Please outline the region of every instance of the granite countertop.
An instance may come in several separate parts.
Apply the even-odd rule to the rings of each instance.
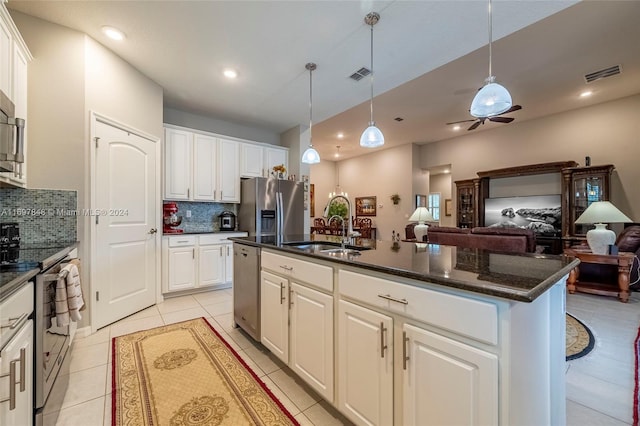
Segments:
[[[364,239],[356,239],[355,244],[361,246],[368,246],[370,250],[363,250],[357,255],[333,256],[329,254],[303,250],[287,245],[293,242],[314,241],[327,241],[340,242],[340,237],[313,235],[284,236],[280,242],[271,237],[250,237],[230,238],[234,242],[291,253],[338,263],[454,288],[522,302],[531,302],[545,292],[572,269],[579,264],[579,260],[567,256],[532,254],[534,253],[519,254],[498,252],[443,245],[422,243],[379,241]]]
[[[21,243],[20,248],[19,261],[24,262],[32,262],[34,266],[27,269],[19,271],[6,271],[0,272],[0,301],[17,291],[21,286],[35,276],[42,270],[47,268],[57,261],[65,256],[77,246],[77,242],[58,242],[56,243],[37,243],[35,244]]]

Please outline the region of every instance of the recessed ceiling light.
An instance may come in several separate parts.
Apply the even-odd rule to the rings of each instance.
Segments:
[[[580,94],[580,98],[581,96],[582,98],[591,96],[593,92],[591,91],[585,91]]]
[[[456,125],[451,129],[454,131],[458,131],[462,128],[458,125]]]
[[[237,78],[238,74],[236,70],[232,69],[226,69],[223,71],[223,75],[227,78],[229,79],[233,79]]]
[[[113,27],[109,26],[103,26],[102,29],[103,33],[113,40],[121,41],[125,39],[125,34],[121,31]]]
[[[339,139],[343,139],[344,138],[344,134],[341,132],[340,131],[337,135],[338,140]]]

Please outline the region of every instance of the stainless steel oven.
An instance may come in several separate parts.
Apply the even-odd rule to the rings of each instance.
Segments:
[[[56,284],[59,278],[64,278],[60,272],[64,262],[70,260],[68,256],[61,259],[55,260],[49,265],[44,265],[41,273],[36,276],[35,299],[35,363],[34,373],[35,387],[34,404],[36,425],[43,425],[43,414],[46,405],[48,414],[59,410],[68,385],[69,372],[70,326],[58,326],[55,317],[55,298]],[[55,382],[56,386],[56,397],[50,394]]]

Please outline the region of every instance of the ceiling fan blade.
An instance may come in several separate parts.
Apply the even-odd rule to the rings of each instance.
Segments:
[[[476,129],[481,123],[481,121],[479,120],[477,121],[468,128],[468,132],[469,131]]]
[[[489,120],[493,122],[508,123],[512,122],[514,119],[515,118],[507,117],[502,117],[496,116],[498,117],[490,117]]]
[[[506,114],[512,112],[522,109],[522,106],[518,105],[513,105],[511,108],[501,114]]]
[[[458,124],[461,123],[470,122],[477,121],[473,119],[468,119],[470,120],[465,120],[453,122],[446,123],[446,125]]]

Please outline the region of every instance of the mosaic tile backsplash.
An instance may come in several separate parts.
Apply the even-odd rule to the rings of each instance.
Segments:
[[[0,188],[0,222],[15,222],[19,224],[20,230],[21,242],[30,244],[77,241],[77,191],[34,189],[8,188]]]
[[[182,217],[182,221],[178,229],[182,229],[186,233],[215,232],[219,231],[220,222],[219,215],[224,211],[230,211],[237,215],[237,204],[197,202],[189,202],[183,201],[181,202],[176,202],[178,209],[177,215]],[[187,218],[187,210],[191,210],[191,217]]]

